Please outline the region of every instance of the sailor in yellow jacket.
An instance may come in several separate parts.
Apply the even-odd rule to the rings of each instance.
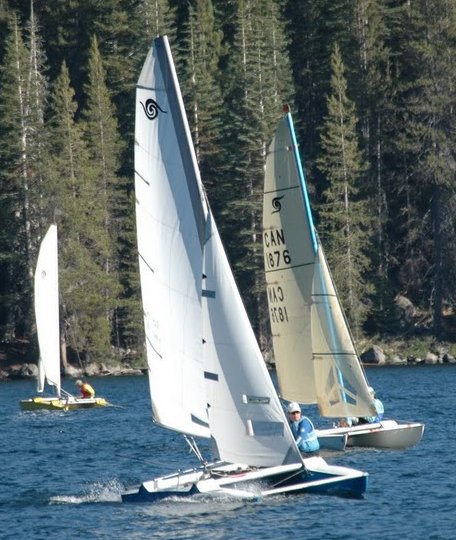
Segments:
[[[85,399],[90,398],[94,398],[95,396],[95,391],[91,385],[86,382],[84,382],[81,380],[77,380],[75,384],[79,389],[81,393],[81,397]]]

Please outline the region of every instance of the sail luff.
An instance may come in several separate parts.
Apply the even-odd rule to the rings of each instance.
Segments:
[[[304,206],[307,219],[306,221],[313,248],[314,254],[316,254],[318,247],[318,242],[315,230],[313,219],[307,188],[306,189],[305,177],[300,155],[298,149],[298,145],[291,114],[287,112],[286,119],[291,140],[294,158],[297,171],[297,177],[300,183]]]

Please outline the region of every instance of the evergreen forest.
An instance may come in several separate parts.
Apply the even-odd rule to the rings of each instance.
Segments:
[[[243,298],[262,350],[270,349],[270,331],[264,281],[262,241],[262,192],[266,151],[286,102],[292,111],[316,224],[350,325],[356,339],[425,333],[437,339],[450,339],[456,329],[451,323],[456,303],[456,123],[453,119],[456,101],[456,4],[452,0],[89,0],[0,0],[0,340],[5,344],[22,341],[36,348],[33,300],[33,277],[40,241],[51,223],[56,222],[59,233],[60,308],[62,343],[70,355],[80,355],[85,362],[121,358],[129,351],[142,352],[144,342],[135,235],[133,163],[135,84],[153,37],[167,33],[171,44],[203,182]]]

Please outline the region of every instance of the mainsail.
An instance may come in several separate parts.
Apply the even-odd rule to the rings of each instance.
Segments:
[[[61,395],[60,350],[59,319],[58,263],[57,225],[53,224],[49,228],[41,243],[34,278],[34,305],[40,356],[38,367],[38,392],[43,392],[45,379],[50,386],[54,386],[58,397]]]
[[[257,344],[236,286],[212,216],[205,199],[179,87],[167,39],[163,37],[156,39],[148,55],[137,85],[135,153],[135,180],[138,245],[150,388],[154,419],[162,425],[187,434],[213,437],[220,459],[255,466],[275,465],[302,461]]]
[[[371,416],[373,411],[367,383],[333,283],[323,251],[315,231],[305,181],[290,113],[287,113],[279,124],[269,148],[266,163],[263,217],[263,239],[268,301],[275,359],[281,396],[287,399],[307,404],[317,403],[322,416],[332,417]]]
[[[165,41],[159,40],[149,52],[138,81],[136,94],[135,171],[136,212],[139,262],[149,376],[154,419],[163,426],[191,435],[210,437],[203,377],[201,299],[201,281],[205,216],[204,205],[193,147],[189,144],[190,136],[174,67],[169,60],[169,50]]]

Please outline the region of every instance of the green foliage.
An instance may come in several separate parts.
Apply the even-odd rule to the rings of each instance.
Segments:
[[[434,311],[434,332],[439,334],[442,306],[456,304],[455,91],[456,7],[447,0],[236,0],[104,0],[52,0],[29,2],[0,0],[0,306],[0,337],[33,333],[32,276],[40,238],[52,220],[58,220],[63,274],[66,329],[75,331],[78,350],[99,358],[112,346],[137,348],[143,341],[134,222],[133,163],[134,84],[154,35],[169,34],[204,184],[257,335],[263,343],[269,332],[265,307],[261,239],[261,209],[264,157],[285,101],[292,104],[317,220],[332,272],[355,330],[360,331],[368,313],[368,331],[390,333],[397,326],[393,298],[400,291],[425,312]],[[338,43],[346,68],[331,59],[334,43]],[[55,86],[51,108],[48,102],[48,80]],[[99,335],[90,337],[89,326],[100,329]]]
[[[175,26],[176,7],[171,7],[168,0],[140,0],[137,4],[136,10],[139,24],[141,25],[138,40],[144,50],[151,44],[153,39],[159,35],[168,35],[171,43],[174,43],[175,33]]]
[[[453,212],[455,200],[455,156],[454,117],[455,81],[454,58],[456,39],[456,13],[454,4],[438,0],[427,2],[418,1],[397,11],[395,22],[404,39],[395,43],[396,71],[394,105],[389,135],[392,145],[390,158],[391,184],[391,226],[395,236],[393,254],[396,262],[399,287],[420,307],[433,306],[435,333],[441,332],[441,317],[444,300],[452,303],[456,293],[452,279],[454,264],[453,258],[455,234]]]
[[[359,184],[365,168],[356,130],[357,120],[354,103],[347,97],[347,84],[344,73],[344,67],[339,49],[336,43],[331,59],[332,74],[331,81],[331,93],[327,98],[328,111],[321,133],[323,153],[317,161],[318,166],[326,178],[328,185],[323,194],[326,202],[321,212],[322,222],[320,229],[331,269],[353,330],[358,333],[364,322],[367,307],[364,298],[367,287],[364,276],[368,268],[369,260],[366,252],[368,247],[370,221],[367,215],[367,206],[360,193]]]
[[[267,146],[282,112],[283,102],[289,102],[293,94],[290,66],[286,52],[287,42],[282,18],[275,2],[263,0],[258,2],[238,2],[233,34],[228,46],[231,51],[227,61],[227,75],[223,83],[225,106],[224,120],[226,173],[224,177],[225,191],[224,223],[222,228],[239,285],[253,324],[261,341],[270,324],[264,319],[267,315],[263,269],[261,205],[264,179],[264,163]]]
[[[61,74],[56,81],[52,98],[52,131],[55,136],[53,157],[50,162],[49,175],[55,194],[55,214],[59,229],[59,248],[60,292],[65,326],[73,330],[73,334],[67,337],[67,343],[71,343],[81,353],[89,353],[93,356],[103,359],[110,346],[110,323],[117,293],[115,273],[110,273],[109,262],[112,257],[112,246],[106,226],[107,207],[104,171],[97,160],[91,156],[80,126],[74,122],[77,106],[71,86],[67,66],[63,64]],[[98,149],[91,149],[95,154]]]
[[[222,98],[218,73],[221,44],[221,33],[215,29],[215,21],[211,0],[196,0],[196,8],[190,7],[188,22],[182,47],[182,51],[186,51],[186,60],[181,69],[183,75],[182,79],[183,93],[199,167],[214,211],[218,213],[220,203],[223,196],[223,186],[219,183],[223,168],[222,157],[222,128],[221,124],[222,108]],[[184,56],[181,51],[180,57]]]
[[[9,19],[8,33],[5,43],[5,57],[1,72],[1,85],[3,98],[0,102],[0,138],[1,142],[0,163],[0,182],[1,186],[0,207],[0,274],[1,278],[0,295],[2,308],[1,319],[7,334],[30,332],[31,319],[30,314],[31,304],[27,294],[30,287],[32,273],[29,213],[30,209],[29,190],[31,163],[29,146],[32,124],[30,105],[30,87],[28,79],[30,71],[30,60],[22,35],[22,27],[15,13]]]

